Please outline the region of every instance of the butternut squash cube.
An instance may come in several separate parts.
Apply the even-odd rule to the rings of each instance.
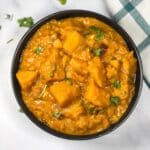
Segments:
[[[62,43],[60,39],[56,39],[53,43],[53,45],[54,47],[59,49],[62,48]]]
[[[84,75],[88,73],[87,66],[87,62],[83,61],[78,59],[72,58],[70,62],[70,67],[76,72],[81,75]]]
[[[108,92],[105,90],[101,88],[100,88],[95,84],[94,80],[91,79],[89,82],[89,85],[88,83],[87,89],[84,95],[85,99],[95,105],[101,107],[105,107],[109,105],[109,100],[110,96]]]
[[[16,75],[17,78],[22,89],[26,89],[32,85],[32,84],[35,80],[37,76],[37,72],[33,71],[18,71]]]
[[[81,45],[82,45],[83,41],[84,43],[84,38],[76,31],[68,31],[66,35],[66,37],[65,41],[63,45],[64,50],[68,53],[70,54]]]
[[[82,60],[83,61],[89,61],[91,58],[91,53],[89,48],[86,48],[86,45],[82,44],[82,46],[81,46],[72,53],[72,57],[78,59]]]
[[[42,78],[47,81],[50,81],[63,80],[65,76],[65,73],[64,68],[62,62],[62,58],[59,54],[57,49],[53,49],[50,56],[47,57],[43,62],[40,67],[39,72]]]
[[[83,108],[79,102],[76,103],[69,106],[71,107],[66,107],[68,108],[64,109],[63,113],[66,117],[77,118],[82,114],[84,113],[84,109]]]
[[[105,86],[106,82],[106,76],[104,67],[99,58],[95,57],[96,58],[93,58],[89,64],[88,69],[90,73],[91,76],[97,84],[97,85],[101,87]]]
[[[122,64],[122,72],[123,72],[129,75],[134,73],[136,70],[136,60],[133,55],[133,52],[129,52],[125,57],[124,59],[123,57]]]
[[[50,91],[51,93],[54,97],[58,103],[61,107],[64,107],[71,103],[74,99],[78,97],[80,93],[79,91],[79,87],[75,84],[71,85],[66,82],[68,81],[61,81],[61,82],[53,84],[50,88]]]

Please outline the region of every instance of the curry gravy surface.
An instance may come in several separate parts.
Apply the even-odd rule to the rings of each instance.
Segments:
[[[39,120],[49,127],[61,132],[74,135],[84,135],[96,133],[102,131],[118,121],[125,112],[134,94],[134,81],[136,69],[136,59],[135,59],[132,51],[129,51],[124,40],[114,29],[102,22],[93,18],[85,17],[75,17],[61,20],[52,20],[43,25],[39,28],[28,42],[22,54],[19,70],[16,75],[17,78],[21,87],[22,96],[25,103],[29,109],[35,116]]]

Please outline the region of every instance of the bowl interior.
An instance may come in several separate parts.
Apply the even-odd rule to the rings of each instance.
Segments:
[[[32,26],[21,39],[17,47],[13,58],[11,72],[12,80],[12,84],[16,99],[19,104],[25,113],[30,119],[33,122],[42,129],[43,129],[49,133],[50,133],[59,137],[76,140],[82,140],[94,138],[104,135],[112,131],[118,127],[122,122],[126,120],[129,115],[132,111],[135,105],[136,104],[141,92],[143,79],[142,74],[142,69],[141,60],[136,47],[134,43],[127,33],[118,25],[113,21],[99,14],[93,12],[81,10],[70,10],[66,11],[63,11],[52,14],[42,19]],[[48,127],[36,119],[36,118],[28,109],[23,100],[21,95],[21,91],[20,87],[16,78],[16,73],[19,67],[22,52],[26,45],[28,41],[37,30],[37,29],[48,21],[52,19],[62,19],[70,17],[78,17],[76,16],[85,17],[93,17],[98,19],[109,25],[117,31],[123,38],[126,42],[129,49],[129,50],[133,50],[135,56],[137,60],[137,69],[135,83],[135,93],[130,104],[129,104],[128,108],[124,114],[119,121],[103,131],[95,134],[89,135],[80,135],[82,136],[74,135],[70,135],[59,132],[52,129]]]

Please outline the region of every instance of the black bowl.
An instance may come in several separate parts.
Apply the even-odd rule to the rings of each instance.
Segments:
[[[37,125],[37,126],[51,134],[63,138],[75,140],[83,140],[95,138],[105,135],[109,133],[118,127],[126,120],[133,110],[137,102],[141,92],[143,80],[142,66],[141,59],[139,55],[138,51],[134,43],[128,34],[116,23],[110,19],[103,16],[94,12],[87,11],[83,10],[66,10],[68,11],[63,11],[55,13],[43,18],[31,27],[22,38],[19,43],[17,47],[13,58],[11,71],[12,83],[13,88],[15,96],[20,106],[23,110],[25,114],[29,117],[29,119]],[[137,60],[137,68],[135,84],[135,93],[130,104],[129,105],[127,110],[118,122],[114,124],[105,130],[101,132],[90,135],[70,135],[62,133],[48,127],[39,121],[37,119],[29,110],[25,104],[22,98],[21,94],[21,90],[18,82],[16,78],[16,73],[19,67],[21,55],[28,41],[37,30],[37,29],[48,21],[52,19],[61,19],[71,17],[77,17],[75,16],[88,17],[93,17],[99,19],[113,28],[123,37],[126,42],[128,46],[129,50],[133,50],[135,56]]]

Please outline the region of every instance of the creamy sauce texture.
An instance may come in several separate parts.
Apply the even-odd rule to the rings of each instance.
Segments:
[[[114,29],[102,22],[96,19],[88,17],[76,17],[60,20],[51,20],[39,28],[28,42],[23,52],[18,72],[15,74],[21,87],[22,96],[25,103],[29,109],[35,116],[40,121],[47,125],[49,127],[64,133],[75,135],[84,135],[96,133],[106,129],[118,121],[125,112],[134,94],[134,82],[136,70],[136,60],[132,51],[129,51],[127,45],[123,39]]]

